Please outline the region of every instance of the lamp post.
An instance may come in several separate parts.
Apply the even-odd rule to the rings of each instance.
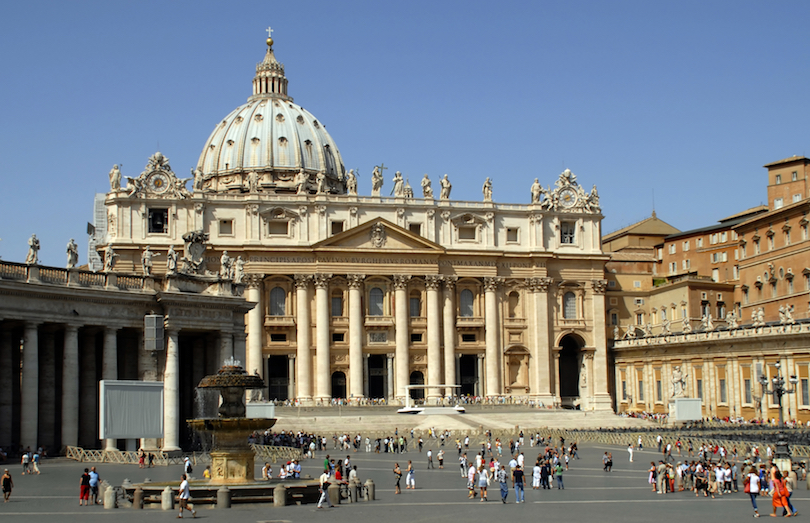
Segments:
[[[771,378],[771,390],[768,389],[768,380],[765,375],[761,375],[759,379],[762,389],[763,396],[767,394],[773,394],[775,402],[778,404],[779,420],[780,429],[783,424],[782,397],[788,394],[792,394],[796,392],[796,386],[799,380],[795,375],[790,376],[789,381],[793,388],[785,388],[785,379],[780,373],[781,363],[775,362],[776,376]]]

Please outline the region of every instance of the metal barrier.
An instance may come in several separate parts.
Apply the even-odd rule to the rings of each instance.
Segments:
[[[72,459],[81,462],[132,464],[139,464],[139,451],[104,450],[85,449],[80,447],[67,446],[65,455],[68,459]],[[292,447],[257,445],[250,444],[257,458],[274,463],[295,460],[302,461],[305,457],[301,449]],[[158,466],[183,465],[185,457],[189,457],[193,465],[210,463],[211,459],[209,453],[184,453],[180,455],[169,455],[160,450],[148,452],[154,456],[152,464]]]

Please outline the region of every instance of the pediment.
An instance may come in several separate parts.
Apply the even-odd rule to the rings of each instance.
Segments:
[[[419,252],[427,254],[444,254],[444,248],[437,244],[381,218],[376,218],[316,243],[312,248],[316,251],[357,251],[390,252]]]

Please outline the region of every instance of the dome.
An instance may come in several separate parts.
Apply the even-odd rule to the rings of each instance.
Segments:
[[[296,177],[300,171],[305,175],[307,192],[316,191],[319,174],[325,175],[327,193],[345,194],[345,169],[337,146],[323,125],[312,114],[293,102],[287,94],[287,80],[284,74],[284,66],[276,60],[272,47],[272,40],[268,40],[268,47],[264,60],[257,65],[253,85],[253,94],[245,104],[236,108],[219,123],[208,138],[198,161],[197,170],[203,180],[201,191],[257,191],[273,193],[288,193],[297,191]],[[250,177],[257,180],[253,188],[249,181]]]

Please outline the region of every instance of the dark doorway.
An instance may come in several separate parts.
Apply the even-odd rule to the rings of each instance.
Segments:
[[[410,374],[410,385],[425,385],[424,375],[421,371],[415,371]],[[418,400],[424,400],[425,396],[425,393],[424,389],[410,389],[410,395],[411,399]]]
[[[465,355],[460,355],[459,368],[460,376],[459,376],[461,388],[460,391],[460,395],[465,396],[475,396],[477,392],[477,384],[478,380],[477,373],[477,355]]]
[[[267,374],[269,386],[268,397],[269,400],[279,400],[283,401],[289,399],[288,388],[289,384],[288,365],[288,357],[284,355],[277,355],[268,357],[267,366]]]
[[[368,359],[368,394],[370,398],[385,398],[386,358],[384,355],[371,355]]]
[[[337,371],[332,374],[331,380],[332,398],[346,398],[346,378],[345,374],[341,371]]]
[[[580,349],[582,345],[581,341],[575,336],[567,335],[562,340],[560,346],[559,368],[560,394],[563,398],[568,397],[570,398],[579,396],[580,365]]]

